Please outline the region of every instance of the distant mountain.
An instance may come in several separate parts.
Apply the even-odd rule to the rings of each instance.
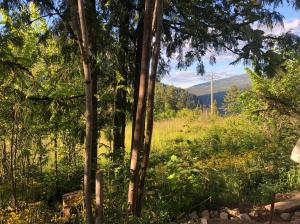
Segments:
[[[226,93],[231,87],[235,85],[241,89],[246,89],[251,87],[251,81],[250,77],[246,74],[242,74],[244,75],[238,75],[227,78],[216,80],[213,82],[213,86],[214,98],[217,102],[218,107],[222,106],[224,101],[224,97]],[[205,82],[207,83],[200,84],[190,87],[186,89],[189,93],[197,96],[202,104],[206,106],[210,106],[210,93],[211,83],[209,82]]]
[[[251,85],[251,81],[250,77],[246,74],[242,74],[244,75],[238,75],[227,78],[216,80],[213,83],[213,85],[214,93],[223,92],[225,92],[229,90],[231,86],[235,85],[239,87],[240,89],[244,89],[250,87]],[[210,82],[206,82],[206,83],[199,84],[188,88],[186,90],[190,93],[199,96],[210,94]]]

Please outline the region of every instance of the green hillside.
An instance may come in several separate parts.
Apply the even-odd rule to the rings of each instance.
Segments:
[[[214,81],[214,93],[223,92],[224,92],[228,91],[231,86],[235,85],[239,87],[240,89],[244,89],[250,87],[251,85],[251,80],[248,75],[244,74],[240,75],[238,75],[223,79],[217,80]],[[187,91],[192,94],[199,96],[210,94],[210,82],[205,82],[207,83],[200,84],[187,88]]]

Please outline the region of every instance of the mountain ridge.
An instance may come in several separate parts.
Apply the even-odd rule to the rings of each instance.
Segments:
[[[224,98],[228,90],[233,86],[237,86],[239,89],[244,90],[250,88],[252,83],[250,78],[247,74],[243,74],[241,75],[237,75],[227,78],[215,80],[213,83],[213,86],[214,100],[216,100],[218,108],[223,108]],[[211,102],[211,85],[210,81],[205,83],[199,84],[188,88],[185,90],[189,93],[196,96],[203,106],[210,106]]]
[[[223,92],[227,92],[230,88],[231,87],[235,85],[241,89],[246,89],[250,87],[251,87],[251,81],[250,77],[246,74],[240,74],[242,75],[237,75],[230,77],[222,79],[215,80],[213,83],[213,91],[214,93]],[[210,88],[211,83],[209,82],[205,82],[207,83],[203,83],[186,88],[187,91],[192,94],[198,96],[209,95],[211,90],[210,91],[211,86]]]

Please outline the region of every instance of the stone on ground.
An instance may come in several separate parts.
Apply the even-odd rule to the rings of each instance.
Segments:
[[[208,220],[205,218],[201,218],[201,224],[208,224]]]
[[[274,211],[280,213],[292,212],[298,209],[300,209],[300,193],[298,193],[291,197],[291,198],[284,201],[276,202],[274,205]],[[266,209],[270,211],[271,209],[271,204],[265,206]]]
[[[290,221],[291,219],[291,214],[289,213],[281,213],[280,216],[281,219],[285,221]]]
[[[248,222],[251,222],[252,221],[248,214],[247,213],[243,213],[238,216],[242,221]]]
[[[240,212],[238,208],[232,209],[225,207],[224,211],[225,209],[225,213],[226,212],[231,216],[236,217],[240,215]]]
[[[228,220],[228,213],[225,212],[221,212],[220,214],[220,218],[226,220]]]
[[[298,220],[294,220],[289,223],[291,224],[300,224],[300,219]]]
[[[202,218],[209,219],[210,217],[210,212],[207,210],[205,210],[201,212],[200,217]]]
[[[189,218],[192,219],[198,219],[199,218],[196,211],[193,211],[193,212],[189,214]]]

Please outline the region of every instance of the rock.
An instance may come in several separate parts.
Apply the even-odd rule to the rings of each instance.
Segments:
[[[291,214],[289,213],[281,213],[280,216],[281,219],[285,221],[290,221],[291,219]]]
[[[253,218],[257,218],[259,215],[258,211],[254,210],[252,210],[249,214],[249,216]]]
[[[231,217],[230,220],[235,221],[241,220],[237,217]]]
[[[264,216],[268,215],[268,213],[266,212],[262,212],[261,215]]]
[[[224,219],[228,220],[228,213],[225,212],[221,212],[220,215],[220,219],[223,219],[226,220]]]
[[[300,224],[300,219],[296,220],[294,220],[289,223],[291,224]]]
[[[193,212],[189,214],[189,218],[194,220],[199,218],[196,211],[193,211]]]
[[[186,223],[188,221],[184,218],[182,218],[178,220],[178,223]]]
[[[210,217],[210,212],[207,210],[205,210],[201,212],[200,217],[202,218],[209,219]]]
[[[240,212],[238,208],[232,209],[230,209],[226,207],[225,209],[225,213],[226,212],[231,216],[236,217],[240,215]]]
[[[279,213],[283,213],[292,212],[298,210],[300,207],[300,193],[295,194],[290,198],[286,200],[277,202],[274,205],[274,211]],[[266,209],[270,211],[271,209],[271,204],[265,206]]]
[[[300,212],[298,211],[296,211],[291,218],[292,221],[298,221],[300,220]],[[294,222],[296,223],[298,222]],[[298,223],[300,224],[300,222]]]
[[[217,211],[210,211],[210,217],[213,218],[218,218],[219,216],[219,212]]]
[[[239,215],[238,218],[243,221],[251,222],[252,221],[248,214],[247,213],[243,213]]]
[[[191,220],[186,223],[188,224],[192,224],[197,223],[193,220]]]
[[[293,214],[292,219],[293,220],[300,219],[300,212],[298,211],[297,211]]]
[[[201,218],[201,224],[208,224],[208,222],[206,218]]]

